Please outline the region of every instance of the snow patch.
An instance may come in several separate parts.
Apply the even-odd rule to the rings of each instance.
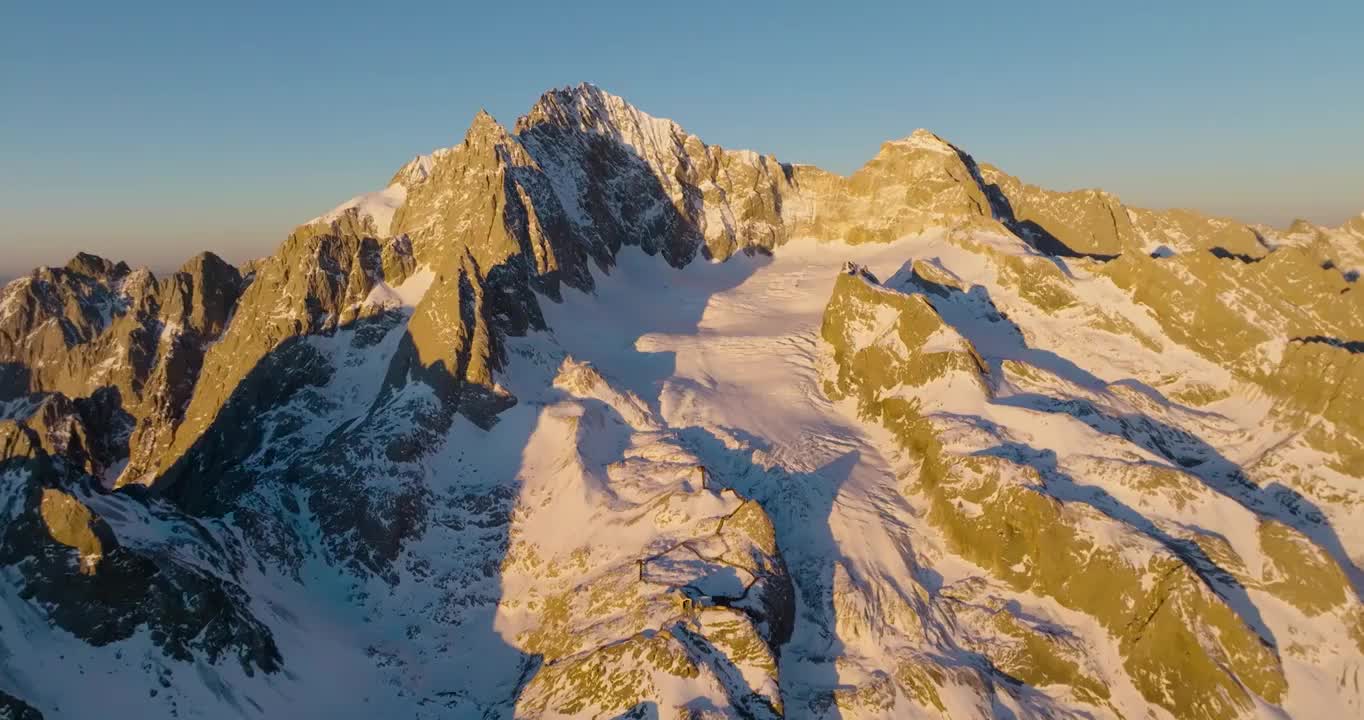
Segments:
[[[376,232],[382,236],[390,235],[393,216],[406,200],[407,187],[400,183],[395,183],[382,190],[362,194],[354,197],[325,214],[311,220],[307,224],[320,222],[329,223],[337,221],[348,211],[353,210],[361,217],[368,217],[373,222]],[[418,165],[424,179],[426,172],[422,165]]]
[[[421,267],[397,286],[391,286],[383,281],[377,282],[363,301],[362,305],[392,309],[405,308],[415,308],[423,298],[434,280],[436,274],[428,267]]]

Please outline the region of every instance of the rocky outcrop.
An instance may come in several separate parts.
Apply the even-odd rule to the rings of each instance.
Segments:
[[[896,293],[876,285],[871,277],[841,275],[825,314],[823,336],[833,349],[835,375],[825,385],[831,398],[855,397],[861,417],[886,427],[913,463],[906,490],[927,498],[930,518],[957,552],[1017,589],[1055,598],[1061,604],[1093,617],[1110,632],[1136,687],[1147,701],[1187,717],[1234,718],[1254,708],[1257,697],[1276,703],[1287,686],[1281,664],[1273,645],[1248,626],[1179,554],[1159,546],[1090,507],[1061,501],[1049,494],[1035,469],[993,456],[956,456],[946,450],[940,435],[949,429],[924,412],[919,398],[925,385],[944,382],[956,392],[989,393],[980,377],[989,371],[969,343],[956,336],[924,295]],[[1095,694],[1095,682],[1072,669],[1048,677]],[[1025,674],[1044,672],[1058,665],[1042,656],[1022,668]],[[1142,547],[1139,561],[1132,560],[1132,547]]]
[[[1355,282],[1364,270],[1364,212],[1351,218],[1338,227],[1324,227],[1302,219],[1295,220],[1286,230],[1261,226],[1256,228],[1270,246],[1276,247],[1297,247],[1306,251],[1323,267],[1338,271],[1346,281]]]
[[[4,720],[42,720],[43,716],[40,712],[20,699],[0,690],[0,717]]]
[[[120,542],[116,529],[101,515],[92,500],[99,496],[94,479],[100,466],[85,448],[94,432],[84,426],[71,402],[56,394],[47,398],[28,420],[0,424],[6,456],[0,463],[0,500],[5,513],[0,535],[0,564],[13,579],[16,596],[39,607],[47,622],[96,647],[125,640],[144,630],[168,656],[186,661],[202,656],[215,663],[219,658],[236,657],[245,673],[277,670],[281,659],[268,628],[252,615],[249,598],[237,583],[231,554],[199,537],[187,542],[191,545],[201,544],[208,567],[185,557]],[[135,499],[118,503],[118,518],[137,517],[139,523],[152,523],[159,518]]]

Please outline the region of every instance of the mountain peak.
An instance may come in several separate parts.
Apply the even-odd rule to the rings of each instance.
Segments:
[[[529,118],[537,119],[547,116],[552,116],[574,106],[584,107],[589,106],[603,107],[613,100],[623,105],[630,105],[621,98],[610,93],[591,83],[583,82],[578,84],[548,90],[541,95],[522,119]]]
[[[64,267],[68,270],[96,278],[115,278],[126,274],[130,271],[126,263],[122,262],[115,263],[100,256],[82,251],[77,253]]]
[[[1315,224],[1303,218],[1296,218],[1288,225],[1287,232],[1290,234],[1307,234],[1314,233],[1319,229]]]
[[[900,149],[912,149],[944,154],[957,154],[957,148],[940,136],[926,129],[920,128],[913,131],[910,135],[900,139],[887,142],[885,146]]]
[[[492,152],[497,161],[517,165],[527,165],[534,164],[516,138],[500,123],[484,110],[480,110],[475,116],[464,138],[462,146],[469,152],[480,153]]]
[[[527,114],[517,119],[515,130],[518,134],[530,131],[539,125],[548,124],[562,128],[611,136],[635,146],[657,139],[687,134],[672,120],[654,117],[643,112],[622,98],[589,83],[582,84],[549,91],[543,94]]]
[[[503,135],[507,134],[505,128],[489,113],[484,109],[480,108],[474,116],[466,133],[466,141],[470,136],[488,134]]]
[[[194,275],[201,275],[207,272],[211,273],[224,272],[234,267],[213,251],[202,251],[189,259],[180,267],[179,272]]]

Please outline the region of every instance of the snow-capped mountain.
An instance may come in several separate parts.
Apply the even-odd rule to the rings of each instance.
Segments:
[[[1280,231],[1187,212],[1134,209],[1104,191],[1054,192],[1023,183],[924,130],[890,143],[850,177],[712,145],[589,84],[547,93],[510,130],[480,112],[459,145],[411,160],[388,183],[298,227],[274,254],[238,268],[206,253],[165,279],[87,254],[5,285],[0,307],[0,717],[825,718],[1124,718],[1357,717],[1364,713],[1364,300],[1356,282],[1364,250],[1364,218],[1334,230],[1299,223]]]

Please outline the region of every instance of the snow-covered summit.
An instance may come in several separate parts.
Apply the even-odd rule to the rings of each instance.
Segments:
[[[890,141],[887,145],[944,154],[955,154],[956,150],[951,144],[929,130],[920,128],[915,130],[912,134],[902,139]]]

